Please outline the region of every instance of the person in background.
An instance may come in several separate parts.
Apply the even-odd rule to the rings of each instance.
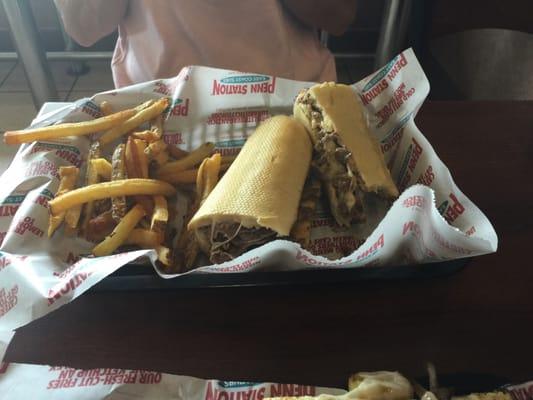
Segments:
[[[120,0],[54,0],[62,19],[66,32],[82,46],[90,46],[118,28],[118,38],[111,64],[115,86],[120,87],[160,78],[167,78],[177,75],[183,66],[200,65],[258,73],[305,81],[336,81],[335,61],[329,50],[319,43],[318,30],[323,30],[333,35],[339,35],[345,32],[355,16],[356,0]]]

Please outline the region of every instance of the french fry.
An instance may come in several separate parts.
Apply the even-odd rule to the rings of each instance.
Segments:
[[[82,205],[77,205],[67,210],[65,216],[66,231],[71,235],[75,235],[77,232],[78,225],[82,210]]]
[[[154,196],[153,198],[154,202],[154,206],[153,211],[151,222],[151,230],[157,232],[164,232],[168,221],[168,207],[166,199],[164,196]]]
[[[63,230],[64,234],[69,237],[71,237],[76,236],[78,232],[77,227],[73,228],[67,224],[65,224]],[[80,213],[81,211],[81,206],[80,208]],[[66,219],[65,217],[65,221],[66,223]]]
[[[176,184],[195,184],[199,169],[190,169],[184,171],[178,172],[174,174],[171,174],[158,176],[158,179],[169,183]],[[222,163],[220,166],[220,172],[226,171],[230,166],[231,164]]]
[[[133,139],[133,147],[135,156],[139,163],[141,174],[140,178],[148,178],[149,170],[149,160],[145,152],[146,148],[146,144],[143,140],[137,139]]]
[[[183,158],[189,154],[190,153],[186,151],[181,149],[180,148],[173,145],[169,145],[171,146],[168,146],[168,150],[171,157],[177,160],[179,160]]]
[[[113,181],[127,178],[125,162],[125,144],[119,144],[115,149],[112,156],[112,179]],[[125,196],[120,196],[111,198],[111,203],[112,217],[115,221],[119,221],[123,218],[126,213],[127,209],[126,199]]]
[[[134,111],[138,113],[146,109],[154,104],[155,100],[151,99],[133,108]]]
[[[151,160],[155,157],[162,152],[166,151],[167,147],[163,140],[159,140],[151,143],[146,147],[144,151],[148,159]]]
[[[49,201],[50,210],[52,215],[56,215],[74,206],[101,199],[110,198],[120,196],[151,195],[156,195],[173,196],[176,192],[175,188],[167,183],[162,181],[151,179],[140,179],[134,178],[94,184],[70,191]]]
[[[67,167],[60,167],[59,170],[60,181],[56,196],[59,196],[73,189],[76,183],[79,173],[79,169],[73,166],[69,166]],[[66,212],[63,212],[57,215],[50,215],[49,221],[48,236],[51,237],[55,231],[59,226],[62,222],[65,216]]]
[[[140,220],[144,217],[146,213],[143,207],[137,204],[129,211],[113,230],[111,234],[107,236],[104,240],[94,247],[92,253],[98,257],[112,254],[115,250],[125,242],[132,231]]]
[[[79,206],[73,207],[68,209],[65,214],[65,222],[69,228],[71,228],[74,234],[77,231],[78,227],[78,223],[80,220],[82,206],[80,204]]]
[[[198,208],[202,199],[205,187],[205,181],[206,175],[205,171],[207,167],[208,162],[208,158],[205,158],[198,168],[196,179],[196,189],[194,201],[194,208]]]
[[[146,143],[139,139],[135,139],[130,137],[127,142],[125,152],[125,160],[128,177],[133,178],[148,178],[148,159],[145,153]]]
[[[163,239],[161,233],[146,229],[136,228],[128,235],[125,244],[136,245],[142,248],[155,248],[160,245]]]
[[[167,151],[165,150],[156,155],[152,160],[158,168],[159,168],[165,164],[169,161],[169,155]]]
[[[143,140],[148,143],[150,143],[155,142],[160,140],[160,137],[154,132],[150,130],[145,130],[143,131],[133,132],[130,136],[134,138]]]
[[[106,101],[102,101],[99,105],[99,107],[103,115],[105,116],[109,115],[113,113],[113,108],[110,103]]]
[[[162,114],[160,114],[150,122],[150,131],[152,131],[156,137],[161,138],[163,134],[163,118]]]
[[[53,139],[71,136],[78,136],[90,134],[101,131],[111,129],[121,124],[136,113],[132,110],[125,110],[106,116],[89,121],[73,123],[64,123],[40,128],[36,128],[18,131],[8,131],[4,133],[4,143],[9,144],[15,144],[26,143],[41,140]]]
[[[97,175],[105,180],[110,180],[111,178],[112,170],[112,166],[110,162],[103,158],[98,158],[90,160],[91,165],[92,163],[92,168],[96,171]]]
[[[221,161],[222,157],[219,153],[215,153],[209,158],[204,159],[198,170],[196,184],[196,198],[191,207],[178,242],[178,248],[183,250],[183,267],[185,271],[189,270],[193,267],[199,252],[199,245],[195,237],[195,233],[186,231],[186,225],[188,221],[205,200],[217,184],[221,166]]]
[[[198,169],[192,169],[190,170],[182,171],[177,173],[173,175],[171,174],[158,176],[158,179],[162,180],[169,183],[176,184],[188,184],[195,183],[197,178],[198,173]]]
[[[168,101],[165,97],[154,102],[145,108],[142,109],[125,121],[124,123],[106,131],[99,139],[102,146],[110,143],[144,123],[152,119],[163,112],[168,105]],[[138,107],[144,106],[142,105]]]
[[[144,151],[146,147],[146,143],[140,139],[136,139],[129,137],[127,143],[125,153],[125,161],[127,172],[129,178],[142,178],[144,179],[148,178],[148,159]],[[142,205],[148,214],[151,214],[153,209],[153,203],[151,198],[143,196],[136,196],[135,198],[136,202]]]
[[[207,157],[211,154],[214,148],[214,144],[209,142],[203,144],[199,147],[181,159],[167,163],[158,170],[156,176],[161,176],[173,174],[182,171],[189,169],[200,163]]]
[[[200,196],[200,204],[203,203],[214,188],[218,182],[218,177],[220,172],[221,162],[221,155],[218,153],[214,153],[210,158],[206,159],[206,165],[204,171],[204,184],[203,191]]]
[[[87,186],[95,184],[99,181],[97,172],[90,160],[101,157],[101,147],[99,142],[93,142],[89,150],[88,161],[85,179],[85,185]],[[94,209],[94,205],[92,201],[88,201],[83,208],[84,217],[83,217],[81,229],[83,233],[85,232],[89,221],[92,217]],[[77,227],[77,212],[73,217],[72,224],[68,224],[74,229]],[[80,206],[79,204],[74,206]],[[73,225],[75,221],[76,225]],[[81,207],[80,212],[81,214]]]

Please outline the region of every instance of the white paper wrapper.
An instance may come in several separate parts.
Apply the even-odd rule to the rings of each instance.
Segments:
[[[125,399],[194,400],[261,400],[265,397],[274,396],[289,396],[318,395],[324,393],[335,395],[344,394],[345,390],[294,384],[259,383],[211,380],[206,380],[185,376],[179,376],[156,372],[105,368],[82,370],[65,367],[55,367],[21,364],[0,364],[0,398],[4,400],[27,399],[50,399],[59,400],[76,399],[80,400]]]
[[[335,261],[303,250],[295,243],[279,240],[251,251],[226,264],[201,267],[189,273],[245,272],[260,268],[294,269],[323,268],[340,268],[434,262],[491,253],[497,249],[497,236],[488,219],[455,185],[448,170],[414,123],[414,116],[429,92],[429,84],[413,52],[407,49],[375,74],[353,85],[366,108],[370,124],[381,144],[394,178],[403,192],[384,217],[380,210],[370,213],[370,224],[343,231],[335,230],[331,219],[321,212],[313,222],[312,249],[315,254],[340,255],[364,241],[357,251]],[[59,185],[57,171],[60,166],[75,165],[84,168],[89,144],[88,137],[39,142],[21,146],[10,167],[0,178],[0,331],[11,331],[67,303],[122,266],[142,256],[155,260],[155,252],[149,249],[99,258],[87,258],[93,245],[83,240],[64,236],[61,228],[50,240],[46,235],[48,220],[47,201],[53,197]],[[291,114],[293,102],[298,92],[312,84],[254,74],[200,67],[188,67],[173,79],[155,81],[99,94],[41,118],[33,125],[40,126],[59,121],[85,120],[100,116],[97,104],[106,99],[116,110],[132,107],[148,99],[169,96],[172,104],[166,114],[165,142],[189,150],[207,141],[213,141],[222,154],[235,154],[260,121],[277,114]],[[184,215],[184,204],[178,201],[178,215]],[[164,279],[177,276],[160,274]]]
[[[126,399],[191,400],[261,400],[267,397],[286,396],[317,396],[321,394],[338,395],[345,394],[347,390],[296,384],[272,383],[258,383],[235,381],[206,380],[192,377],[174,375],[157,372],[107,368],[99,368],[88,370],[83,370],[65,367],[55,367],[10,363],[0,363],[0,399],[5,400],[34,399],[51,399],[58,400],[77,399],[81,400]],[[515,400],[533,400],[533,380],[525,383],[505,386],[503,390],[508,391]]]
[[[524,383],[518,384],[508,385],[504,387],[511,395],[514,400],[533,400],[533,380]]]

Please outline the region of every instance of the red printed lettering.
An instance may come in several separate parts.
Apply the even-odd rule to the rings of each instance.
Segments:
[[[25,256],[15,256],[11,255],[7,256],[8,255],[4,256],[0,256],[0,271],[13,263],[11,262],[15,260],[18,261],[23,261],[29,256],[23,255]]]
[[[419,236],[421,233],[419,225],[417,224],[413,221],[408,221],[410,222],[405,223],[403,227],[403,231],[402,234],[404,237],[407,233],[411,232],[414,232],[416,236]]]
[[[205,396],[205,400],[262,400],[265,396],[266,387],[251,387],[247,386],[241,387],[240,386],[219,388],[214,385],[211,381],[208,381]]]
[[[411,172],[411,173],[415,171],[414,170],[422,153],[422,148],[413,137],[412,140],[413,143],[411,157],[409,162],[408,167]]]
[[[449,196],[452,202],[447,208],[444,214],[444,218],[450,223],[456,220],[465,210],[464,206],[460,203],[456,196],[452,193],[451,192]]]
[[[452,251],[458,254],[464,255],[468,255],[472,253],[472,251],[468,249],[463,248],[452,243],[451,243],[441,236],[438,232],[434,231],[432,232],[433,240],[436,242],[442,247]]]
[[[52,162],[48,161],[36,161],[31,163],[25,172],[25,177],[44,176],[51,176],[59,178],[58,173],[58,168],[56,164]]]
[[[362,94],[360,97],[364,105],[368,104],[380,94],[389,87],[389,85],[385,78],[380,81],[380,82],[375,85],[370,89]]]
[[[316,392],[315,387],[312,386],[300,385],[275,384],[270,386],[270,396],[273,397],[299,396],[315,396]]]
[[[253,93],[274,93],[276,81],[276,77],[273,77],[271,83],[266,82],[260,83],[252,83],[250,87],[250,92]]]
[[[168,112],[169,115],[174,116],[187,116],[189,112],[189,98],[186,98],[184,102],[182,99],[178,99],[174,104],[170,106],[170,110]]]
[[[69,150],[64,149],[60,149],[55,152],[56,156],[69,162],[80,169],[82,162],[80,155],[73,152]]]
[[[139,383],[145,384],[149,384],[160,383],[162,378],[162,374],[157,372],[150,372],[140,371],[140,376]]]
[[[48,198],[42,195],[39,195],[34,201],[34,203],[42,206],[46,208],[48,208]]]
[[[175,145],[182,144],[184,143],[182,139],[182,133],[180,132],[176,132],[171,134],[166,133],[163,137],[164,142],[168,145]]]
[[[348,236],[325,237],[313,240],[309,245],[309,250],[312,254],[319,255],[331,254],[333,253],[340,254],[346,256],[350,254],[358,248],[364,241],[350,235]]]
[[[161,82],[155,82],[155,87],[153,91],[153,92],[162,94],[167,96],[171,95],[171,91],[170,87],[165,84]]]
[[[77,273],[66,282],[61,282],[49,290],[47,298],[49,306],[53,304],[58,300],[72,291],[81,285],[91,274],[83,272]]]
[[[384,125],[395,112],[415,93],[416,89],[413,87],[406,91],[406,87],[405,83],[401,83],[398,88],[394,92],[392,98],[388,101],[386,105],[376,112],[376,116],[381,120],[377,125],[378,128]]]
[[[432,168],[432,165],[429,165],[426,169],[419,177],[417,181],[418,184],[422,184],[428,186],[430,186],[433,181],[434,181],[435,177],[435,175]]]
[[[0,216],[3,217],[10,217],[15,215],[20,205],[3,205],[1,206],[0,207]]]
[[[226,95],[239,94],[243,95],[247,94],[248,90],[248,86],[243,84],[223,84],[215,80],[214,79],[211,95]]]
[[[406,208],[411,208],[415,207],[420,208],[425,208],[425,198],[422,196],[415,195],[409,197],[403,201],[402,205]]]
[[[15,285],[9,289],[4,288],[0,289],[0,317],[6,314],[15,307],[18,302],[18,289],[19,291],[18,285]]]
[[[391,69],[389,73],[387,74],[387,78],[391,81],[395,80],[394,79],[398,74],[400,70],[408,64],[408,63],[403,53],[402,53],[399,58],[398,60]]]
[[[85,113],[93,117],[94,118],[98,118],[102,117],[102,114],[99,108],[94,103],[90,102],[89,102],[84,104],[81,110]]]
[[[377,241],[369,248],[358,255],[357,259],[358,261],[362,259],[366,258],[376,253],[378,249],[382,248],[384,245],[384,236],[385,235],[381,234]]]
[[[207,124],[212,125],[236,124],[239,123],[258,123],[269,118],[270,114],[268,110],[252,110],[248,111],[234,111],[220,112],[214,113],[209,116],[207,120]]]
[[[383,153],[387,153],[397,145],[403,136],[404,128],[401,128],[395,132],[390,136],[387,138],[386,142],[382,143],[381,145],[381,149]]]
[[[25,217],[23,221],[18,222],[18,223],[15,229],[15,233],[21,235],[25,234],[26,230],[27,231],[38,237],[43,237],[44,233],[44,231],[34,225],[35,219],[30,217]]]
[[[442,203],[438,208],[438,209],[441,214],[446,220],[450,224],[454,221],[461,215],[462,215],[465,210],[464,206],[462,204],[452,192],[449,195],[451,202],[447,200]]]

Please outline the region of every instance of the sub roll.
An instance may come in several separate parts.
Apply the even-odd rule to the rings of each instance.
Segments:
[[[331,212],[337,223],[342,226],[348,226],[365,220],[363,193],[374,193],[386,199],[392,200],[398,197],[398,190],[387,167],[378,142],[372,135],[367,125],[361,104],[354,91],[350,86],[328,82],[315,85],[299,94],[294,104],[293,114],[306,128],[314,145],[313,167],[317,170],[328,197]]]
[[[213,263],[221,263],[235,258],[252,248],[259,246],[278,237],[288,236],[297,217],[301,194],[311,162],[312,146],[309,136],[302,124],[289,116],[276,116],[260,124],[256,130],[245,143],[238,156],[188,224],[188,230],[194,232],[201,249]]]

